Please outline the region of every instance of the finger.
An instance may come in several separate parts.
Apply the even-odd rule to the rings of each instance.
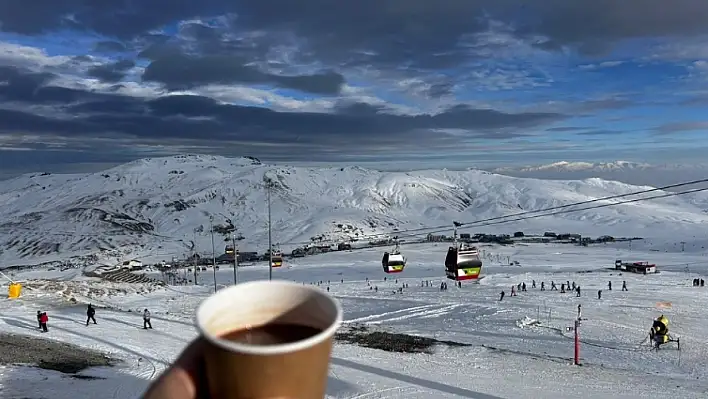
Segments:
[[[204,357],[206,341],[200,336],[187,346],[175,362],[173,367],[184,371],[189,381],[196,391],[196,397],[204,396],[208,398],[208,393],[205,358]]]
[[[153,382],[148,390],[143,397],[145,399],[197,399],[204,390],[204,371],[203,352],[204,342],[199,338],[189,344],[176,360],[158,379]]]

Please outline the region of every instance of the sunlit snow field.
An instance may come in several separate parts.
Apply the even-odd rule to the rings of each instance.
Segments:
[[[380,265],[381,249],[340,252],[290,260],[281,269],[274,269],[274,278],[309,283],[320,281],[342,302],[347,322],[368,323],[390,331],[422,335],[474,344],[463,348],[439,347],[434,354],[400,354],[341,344],[334,346],[328,398],[703,398],[708,397],[708,326],[705,322],[705,305],[708,301],[708,287],[691,287],[692,278],[708,275],[707,258],[698,251],[682,252],[649,251],[636,244],[631,251],[626,244],[590,247],[544,244],[481,247],[485,255],[484,278],[477,283],[463,282],[461,289],[449,283],[449,291],[439,291],[447,243],[403,246],[409,262],[403,274],[385,276]],[[197,305],[213,291],[213,271],[200,272],[198,286],[174,286],[156,289],[83,277],[76,272],[17,272],[14,279],[26,281],[23,298],[0,301],[0,332],[20,333],[68,342],[105,351],[126,361],[119,367],[86,370],[82,374],[104,376],[105,380],[76,380],[54,372],[19,366],[0,367],[0,397],[105,398],[136,398],[196,334],[192,321]],[[682,339],[680,353],[672,343],[653,351],[645,340],[653,318],[662,313],[669,317],[671,332]],[[615,259],[656,262],[660,273],[652,275],[622,274],[612,269]],[[576,317],[578,303],[583,309],[581,367],[573,366],[573,331],[566,331]],[[239,269],[240,282],[268,278],[267,265],[263,263]],[[85,326],[85,304],[72,305],[65,300],[68,295],[103,308],[97,310],[98,325]],[[579,283],[582,296],[550,290],[550,281]],[[40,309],[48,311],[50,332],[42,335],[35,327],[35,312]],[[217,287],[233,284],[233,270],[223,265],[217,273]],[[140,311],[145,308],[152,310],[154,330],[143,331]],[[525,281],[528,291],[510,298],[510,287]],[[394,291],[405,282],[409,285],[401,294]],[[420,287],[423,280],[432,280],[432,287]],[[619,291],[624,279],[630,291]],[[368,289],[367,277],[379,291]],[[539,291],[540,282],[545,281],[547,291]],[[607,282],[612,280],[613,290],[607,291]],[[519,266],[509,266],[508,261],[519,261]],[[541,321],[539,326],[528,325],[533,320]],[[508,294],[499,302],[502,289]],[[530,288],[534,279],[538,288]]]

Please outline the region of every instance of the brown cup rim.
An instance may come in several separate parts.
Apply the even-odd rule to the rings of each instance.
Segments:
[[[221,290],[207,298],[200,304],[195,317],[195,324],[200,335],[213,344],[226,350],[234,352],[255,355],[273,355],[291,353],[315,346],[332,337],[343,323],[343,310],[338,300],[317,287],[307,286],[289,281],[281,280],[258,280],[231,286]],[[204,314],[209,305],[222,299],[237,290],[241,290],[255,285],[268,285],[270,289],[295,289],[309,292],[327,299],[333,306],[336,313],[334,320],[328,327],[312,337],[292,343],[273,345],[251,345],[239,343],[223,339],[208,331],[201,322],[206,316]]]

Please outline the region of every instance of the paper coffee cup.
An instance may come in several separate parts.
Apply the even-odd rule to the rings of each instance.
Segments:
[[[342,308],[338,301],[318,288],[285,281],[256,281],[232,286],[217,292],[202,302],[197,311],[197,327],[208,343],[205,355],[208,380],[211,397],[238,399],[272,399],[277,398],[300,399],[320,399],[325,396],[330,358],[334,334],[342,322]],[[224,339],[225,335],[240,330],[254,329],[266,325],[296,325],[317,328],[316,334],[295,342],[259,345]]]

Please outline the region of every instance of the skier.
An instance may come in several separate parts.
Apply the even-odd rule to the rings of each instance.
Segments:
[[[545,291],[545,284],[542,280],[540,288],[541,291]]]
[[[536,288],[536,284],[535,280],[536,279],[532,280],[532,288]]]
[[[42,317],[42,313],[41,311],[37,311],[37,316],[36,314],[38,325],[38,326],[41,330],[42,327],[41,318]]]
[[[565,284],[561,284],[561,291],[559,292],[564,293],[565,293]]]
[[[598,290],[597,294],[598,296],[598,300],[600,300],[602,295],[602,290]]]
[[[577,309],[577,320],[581,320],[582,319],[581,314],[581,304],[578,304]]]
[[[521,288],[522,292],[526,292],[527,290],[525,282],[523,282],[521,286]]]
[[[87,316],[86,325],[87,327],[89,325],[89,321],[93,321],[94,324],[97,324],[95,318],[95,310],[92,305],[93,304],[89,304],[87,308],[87,313],[86,311]]]
[[[558,290],[558,289],[554,281],[552,281],[551,284],[551,290]]]
[[[516,287],[512,285],[511,288],[511,296],[517,296],[515,288]]]
[[[504,299],[505,295],[505,291],[501,291],[500,296],[499,302],[500,301],[502,301]]]
[[[621,291],[628,291],[626,284],[626,281],[623,281],[622,287]]]
[[[610,281],[608,281],[608,290],[611,291],[612,289],[612,282]]]
[[[581,295],[581,293],[580,286],[578,285],[575,290],[576,290],[576,297],[580,297]]]
[[[144,329],[152,329],[152,327],[150,317],[150,313],[148,309],[144,309],[143,315],[143,319]]]
[[[40,322],[42,330],[42,332],[48,332],[47,324],[48,320],[48,317],[46,312],[42,312],[40,318]]]

